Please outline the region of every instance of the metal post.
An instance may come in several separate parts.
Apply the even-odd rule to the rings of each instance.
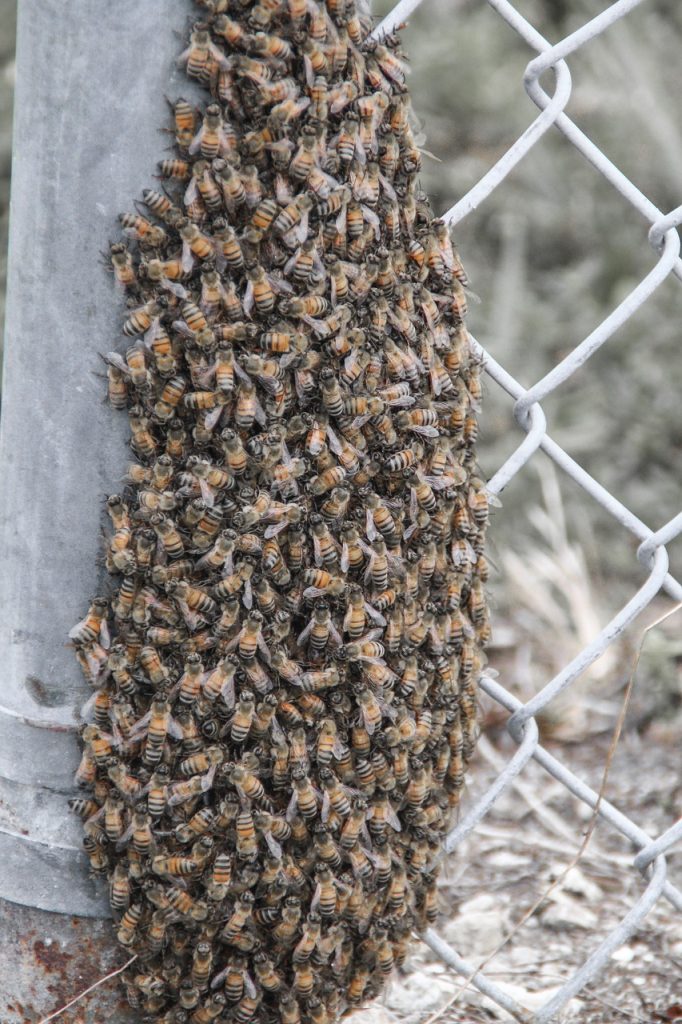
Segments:
[[[0,447],[2,489],[0,495],[0,662],[4,668],[0,699],[0,919],[2,1018],[9,1024],[38,1020],[126,959],[112,938],[107,912],[105,887],[90,880],[81,848],[80,823],[72,819],[66,803],[79,756],[76,734],[77,712],[89,694],[65,638],[103,583],[97,571],[103,498],[119,488],[127,456],[125,425],[100,399],[106,384],[95,376],[104,368],[97,354],[119,346],[122,305],[97,258],[117,232],[116,218],[151,181],[151,174],[166,145],[157,129],[168,122],[164,96],[183,91],[173,60],[184,25],[184,9],[170,0],[141,5],[137,0],[94,0],[72,9],[57,0],[21,0],[18,28],[17,77],[3,401]],[[113,1023],[130,1019],[113,982],[82,1004],[89,1018],[105,1009]]]

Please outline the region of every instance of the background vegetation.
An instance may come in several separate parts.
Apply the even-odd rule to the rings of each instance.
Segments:
[[[532,385],[595,328],[652,267],[656,258],[647,241],[648,225],[557,131],[553,128],[493,195],[456,227],[456,239],[480,303],[470,303],[470,329],[487,350],[524,385]],[[496,643],[525,653],[506,669],[534,689],[587,641],[644,579],[635,556],[637,544],[570,481],[552,475],[548,459],[539,454],[504,492],[491,529],[491,554],[497,569],[491,584],[497,624]],[[681,284],[670,277],[636,315],[580,370],[544,403],[550,434],[591,474],[655,530],[680,510],[679,460],[682,449],[682,418],[679,414]],[[534,53],[483,0],[427,0],[412,17],[403,37],[411,60],[410,89],[434,159],[424,159],[423,182],[438,212],[444,212],[481,178],[538,113],[522,87],[523,70]],[[678,102],[682,8],[673,2],[645,3],[569,59],[574,89],[566,112],[662,211],[678,206],[682,155],[682,106]],[[508,397],[491,381],[485,395],[480,447],[481,466],[491,476],[520,441]],[[518,0],[516,6],[550,42],[560,39],[608,6],[603,0]],[[678,572],[682,564],[680,544],[670,551]],[[615,666],[606,662],[596,672],[601,677]],[[390,10],[391,3],[381,0],[376,13]],[[542,83],[552,92],[550,74]]]

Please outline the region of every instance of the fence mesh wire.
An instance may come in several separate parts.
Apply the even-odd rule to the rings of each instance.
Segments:
[[[541,450],[584,491],[587,500],[595,501],[625,530],[641,541],[636,556],[649,574],[640,588],[593,640],[525,705],[494,678],[484,675],[480,687],[509,715],[505,726],[518,747],[513,757],[446,839],[446,853],[451,853],[476,827],[532,759],[591,810],[598,806],[598,817],[630,841],[637,852],[631,867],[643,875],[643,893],[617,925],[604,936],[584,963],[538,1011],[531,1013],[463,958],[431,928],[424,937],[427,944],[447,964],[516,1019],[531,1024],[548,1024],[605,967],[613,952],[633,935],[649,912],[661,898],[682,912],[682,891],[668,880],[666,854],[682,837],[682,820],[654,838],[594,791],[540,744],[536,717],[608,649],[663,589],[676,602],[682,601],[682,585],[668,571],[668,546],[682,531],[682,512],[658,527],[645,524],[584,469],[550,436],[542,402],[568,381],[579,367],[588,361],[648,299],[671,273],[682,281],[678,226],[682,221],[682,205],[666,215],[651,202],[564,112],[573,89],[567,58],[641,4],[644,0],[620,0],[552,46],[508,0],[485,1],[538,55],[527,64],[522,85],[540,113],[495,165],[443,216],[453,227],[479,207],[551,128],[556,128],[649,224],[648,242],[657,258],[651,270],[598,326],[547,374],[527,390],[476,341],[487,375],[512,399],[514,417],[523,437],[517,448],[490,479],[489,490],[497,495]],[[377,38],[399,26],[423,0],[401,0],[374,31]],[[554,91],[550,95],[539,82],[549,70],[554,74]],[[575,826],[577,836],[582,826],[576,817]]]

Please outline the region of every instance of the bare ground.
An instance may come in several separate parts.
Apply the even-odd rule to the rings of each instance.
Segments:
[[[600,822],[579,862],[541,904],[526,923],[492,956],[517,923],[575,858],[591,818],[590,810],[533,762],[453,856],[441,876],[441,917],[434,928],[474,967],[490,958],[483,972],[531,1013],[543,1006],[586,959],[643,893],[646,884],[632,865],[635,848],[607,824]],[[636,1021],[645,1024],[682,1019],[682,919],[665,900],[660,900],[631,939],[614,953],[606,969],[555,1019],[586,1024]],[[682,721],[679,715],[651,726],[643,736],[633,727],[620,739],[604,795],[653,837],[669,827],[682,814],[682,779],[679,743]],[[441,962],[422,941],[380,1003],[362,1013],[363,1024],[414,1024],[511,1020],[509,1014],[471,987],[461,992],[463,980]],[[471,769],[463,811],[489,786],[499,767],[515,753],[512,741],[495,726],[496,716],[487,713],[488,728]],[[601,733],[587,736],[583,744],[544,744],[594,790],[599,790],[611,736]],[[668,878],[682,885],[682,856],[670,854]]]

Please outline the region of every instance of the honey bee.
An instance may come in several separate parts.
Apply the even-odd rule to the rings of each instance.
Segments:
[[[228,943],[232,943],[242,931],[252,915],[255,900],[253,894],[249,892],[244,892],[239,898],[230,917],[228,919],[220,934],[221,939]]]
[[[428,867],[459,800],[478,731],[477,685],[489,632],[484,535],[494,500],[474,468],[481,367],[464,325],[468,282],[445,223],[434,219],[416,178],[422,160],[404,85],[405,63],[396,32],[372,43],[370,21],[351,0],[264,0],[240,6],[227,0],[199,0],[204,20],[194,24],[180,64],[211,96],[201,111],[183,98],[172,104],[176,156],[157,165],[170,190],[143,191],[144,213],[122,214],[123,242],[110,246],[105,261],[127,297],[127,351],[106,356],[109,402],[128,414],[134,460],[126,474],[124,496],[111,495],[104,565],[115,577],[112,597],[95,600],[69,637],[94,694],[83,710],[83,754],[76,781],[88,791],[73,804],[82,817],[91,871],[107,874],[119,936],[141,959],[126,988],[142,1014],[168,1024],[253,1024],[275,1014],[288,1024],[329,1024],[377,993],[383,978],[404,961],[409,935],[436,919],[436,879]]]
[[[189,76],[197,79],[204,84],[208,84],[217,72],[218,67],[223,59],[223,55],[212,42],[207,26],[201,23],[195,23],[190,36],[190,45],[177,57],[177,63],[184,66]],[[176,103],[176,132],[177,130],[177,107]],[[185,101],[178,101],[179,104]]]

